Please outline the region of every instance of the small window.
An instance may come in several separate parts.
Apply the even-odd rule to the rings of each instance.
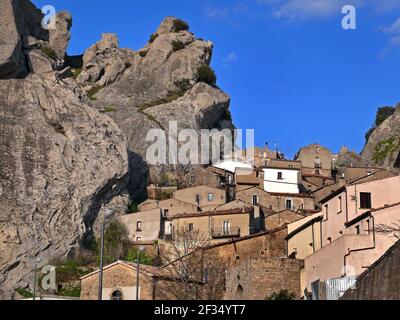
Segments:
[[[168,217],[169,213],[169,209],[164,209],[164,216],[167,217]]]
[[[327,203],[324,208],[325,208],[325,219],[328,220],[329,214],[329,206]]]
[[[121,301],[123,300],[123,296],[121,291],[119,290],[117,290],[113,292],[111,296],[111,300],[114,301]]]
[[[194,225],[195,224],[191,223],[189,224],[188,225],[188,231],[190,232],[194,230]]]
[[[253,195],[252,200],[252,204],[254,205],[258,205],[259,204],[258,195]]]
[[[293,208],[292,204],[292,200],[291,199],[287,199],[286,202],[286,209],[291,210]]]
[[[340,197],[342,196],[338,197],[338,213],[341,213],[342,211],[342,197]]]
[[[320,175],[320,170],[316,170],[315,173],[316,175]]]
[[[142,231],[142,221],[138,221],[137,224],[137,231]]]
[[[356,234],[359,235],[361,234],[361,230],[359,225],[355,227],[356,231]]]
[[[364,192],[360,193],[360,208],[363,209],[371,209],[372,207],[371,193],[362,193]]]
[[[136,237],[136,241],[139,242],[143,239],[140,237]]]
[[[200,195],[196,195],[196,204],[199,205],[200,203]]]
[[[209,193],[208,196],[208,201],[210,202],[214,200],[214,197],[212,193]]]
[[[223,224],[223,234],[225,235],[229,235],[230,233],[230,228],[231,222],[229,221],[224,221]]]
[[[283,180],[283,173],[282,172],[278,172],[278,175],[277,179],[279,180]]]

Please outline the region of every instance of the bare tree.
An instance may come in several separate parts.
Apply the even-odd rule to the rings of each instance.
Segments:
[[[162,255],[162,259],[165,264],[164,269],[168,271],[176,280],[175,284],[171,286],[169,294],[173,294],[177,300],[193,300],[204,299],[215,300],[219,298],[224,287],[225,275],[225,265],[214,250],[208,250],[209,242],[208,237],[196,230],[189,230],[183,228],[174,233],[173,240],[165,245]]]
[[[379,234],[390,237],[394,237],[398,239],[400,239],[400,220],[397,220],[397,222],[395,222],[390,225],[386,225],[380,224],[375,227],[376,232]]]

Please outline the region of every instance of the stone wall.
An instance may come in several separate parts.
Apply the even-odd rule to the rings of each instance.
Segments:
[[[294,293],[297,298],[300,298],[300,271],[303,266],[303,261],[291,259],[272,257],[252,257],[231,267],[227,272],[225,299],[230,300],[263,300],[275,293],[279,293],[282,290],[286,290],[290,293]]]
[[[341,300],[400,300],[400,242],[396,243],[388,252],[372,266],[369,271],[364,272],[357,281],[355,290],[351,289],[344,294]]]

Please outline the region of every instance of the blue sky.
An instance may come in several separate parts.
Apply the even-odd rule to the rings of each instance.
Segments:
[[[100,38],[102,32],[115,32],[120,36],[120,46],[138,49],[143,46],[165,16],[176,16],[188,21],[193,32],[199,37],[213,41],[215,46],[212,65],[218,75],[218,85],[232,97],[231,107],[235,124],[239,128],[255,129],[256,144],[262,145],[266,142],[277,146],[290,157],[302,146],[318,142],[336,151],[344,144],[360,153],[364,143],[364,134],[371,127],[378,107],[400,103],[400,19],[400,0],[247,0],[243,1],[211,0],[188,1],[180,0],[150,0],[146,1],[126,0],[86,0],[33,0],[37,6],[54,5],[58,11],[69,10],[74,18],[71,43],[68,50],[71,55],[81,53]],[[357,10],[357,29],[344,31],[341,26],[342,15],[341,9],[344,4],[354,4]]]

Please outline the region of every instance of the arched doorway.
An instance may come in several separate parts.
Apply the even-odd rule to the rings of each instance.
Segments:
[[[114,301],[122,301],[123,299],[123,295],[121,291],[120,290],[116,290],[112,293],[111,298],[111,300]]]

